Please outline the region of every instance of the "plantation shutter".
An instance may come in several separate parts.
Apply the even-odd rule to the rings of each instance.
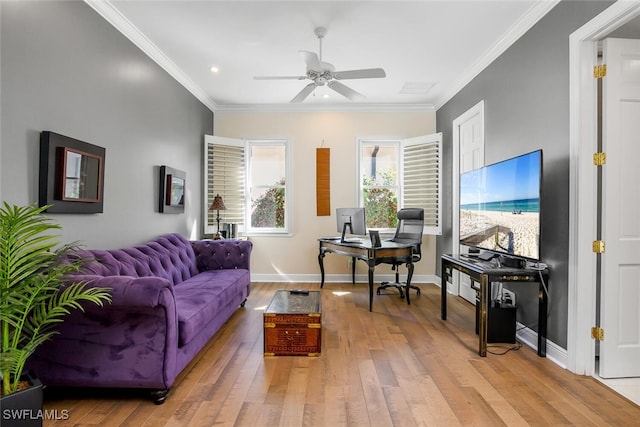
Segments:
[[[220,223],[233,223],[238,224],[238,231],[244,231],[245,213],[244,214],[245,201],[245,143],[241,140],[205,135],[205,201],[204,205],[206,222],[204,232],[208,234],[217,232],[217,225],[216,221],[217,211],[209,211],[210,207],[217,193],[221,196],[227,209],[220,211]]]
[[[442,234],[442,198],[441,194],[442,182],[442,166],[441,162],[442,146],[442,133],[429,135],[402,140],[402,175],[403,179],[402,192],[402,208],[424,208],[424,234]]]

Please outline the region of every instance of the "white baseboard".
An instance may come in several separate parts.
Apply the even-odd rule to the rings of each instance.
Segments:
[[[566,370],[568,357],[567,350],[547,339],[546,357],[553,362]],[[537,347],[538,333],[531,329],[526,327],[518,322],[516,327],[517,331],[516,337],[520,342],[537,351]]]
[[[319,274],[255,274],[251,273],[251,282],[273,282],[296,283],[320,283],[321,278]],[[329,274],[325,275],[325,283],[350,283],[352,279],[351,274]],[[434,275],[414,275],[412,279],[411,283],[418,284],[435,283],[439,285],[440,279]],[[385,281],[394,281],[396,277],[392,274],[375,274],[375,284]],[[356,274],[355,279],[356,283],[368,283],[368,275],[364,274]],[[401,275],[401,279],[406,278],[406,274],[403,278]]]

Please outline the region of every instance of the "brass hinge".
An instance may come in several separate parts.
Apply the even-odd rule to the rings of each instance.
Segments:
[[[602,152],[595,152],[593,156],[593,161],[594,165],[598,166],[602,166],[607,163],[606,162],[606,153]]]
[[[264,324],[264,328],[275,328],[277,324],[269,322],[265,322]]]
[[[605,242],[601,240],[596,240],[594,241],[593,242],[592,249],[594,253],[598,253],[601,254],[605,252]]]
[[[308,323],[308,328],[321,329],[321,324],[317,323],[310,323],[309,325]]]
[[[603,341],[604,339],[604,331],[602,328],[598,327],[592,327],[591,330],[591,338],[599,341]]]
[[[599,79],[600,79],[606,76],[606,64],[600,64],[602,65],[597,65],[593,67],[593,74],[594,78]]]

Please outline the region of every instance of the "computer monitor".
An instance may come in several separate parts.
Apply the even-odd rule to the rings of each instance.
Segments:
[[[365,210],[362,206],[358,208],[336,208],[337,230],[341,235],[341,243],[349,243],[351,242],[345,239],[345,234],[360,235],[366,236],[366,223]],[[350,241],[354,243],[360,243],[360,241]]]

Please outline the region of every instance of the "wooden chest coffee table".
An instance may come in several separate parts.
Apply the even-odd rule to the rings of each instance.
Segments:
[[[278,290],[264,312],[264,356],[319,356],[321,351],[321,291],[312,291]]]

